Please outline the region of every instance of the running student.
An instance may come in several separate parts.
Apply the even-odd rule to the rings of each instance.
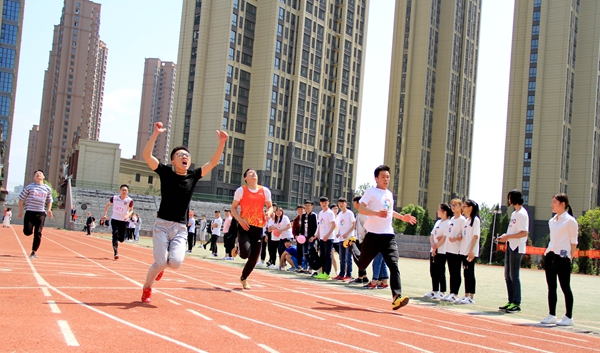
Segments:
[[[524,201],[521,191],[516,189],[509,192],[507,196],[507,204],[515,208],[511,215],[510,221],[506,233],[498,238],[498,242],[508,242],[505,253],[505,269],[504,273],[508,295],[508,303],[498,309],[510,313],[520,312],[521,298],[520,267],[522,258],[525,253],[528,235],[529,223],[528,213],[522,205]]]
[[[118,248],[118,242],[124,242],[127,229],[128,221],[133,213],[133,208],[134,202],[128,195],[129,188],[127,184],[120,185],[120,194],[112,196],[107,204],[106,204],[102,219],[103,222],[107,217],[107,212],[112,203],[112,213],[110,223],[112,231],[112,242],[115,260],[119,259]]]
[[[431,291],[423,296],[427,298],[440,299],[444,297],[446,290],[446,276],[445,272],[446,262],[446,239],[444,235],[450,224],[450,219],[453,214],[451,208],[448,204],[442,203],[437,210],[437,215],[440,219],[435,224],[430,236],[430,242],[431,246],[430,253],[430,273],[432,281],[432,291]]]
[[[154,226],[153,233],[153,250],[154,262],[149,268],[143,288],[142,302],[147,303],[151,302],[152,284],[161,278],[166,267],[176,269],[180,267],[185,257],[187,234],[187,224],[189,204],[197,181],[210,172],[218,163],[229,135],[224,131],[216,131],[219,144],[210,160],[200,168],[189,171],[191,156],[186,147],[180,146],[173,149],[170,156],[173,169],[161,163],[151,154],[158,135],[166,131],[161,122],[156,122],[154,126],[154,131],[146,144],[142,155],[149,167],[159,175],[161,183],[161,201]]]
[[[555,324],[559,326],[570,326],[574,325],[573,316],[573,295],[570,286],[570,279],[572,267],[572,261],[575,254],[578,242],[578,225],[577,221],[573,216],[568,197],[565,193],[560,193],[553,197],[551,205],[551,210],[556,215],[549,220],[550,236],[550,241],[545,252],[545,272],[548,289],[548,299],[549,315],[540,322],[543,324]],[[557,278],[564,296],[566,312],[562,319],[557,322],[556,315],[557,293]]]
[[[266,224],[266,218],[271,216],[273,209],[270,190],[266,187],[258,185],[258,175],[254,169],[247,169],[244,173],[244,178],[246,185],[240,186],[235,192],[231,208],[231,213],[238,223],[238,234],[239,254],[242,259],[248,259],[243,269],[240,279],[243,289],[250,289],[247,279],[253,270],[257,263],[261,253],[263,237],[263,228]],[[267,206],[267,214],[264,213],[263,207]],[[242,208],[238,214],[238,207]]]
[[[359,213],[369,216],[364,226],[367,231],[361,250],[360,260],[358,265],[359,271],[364,271],[373,259],[378,253],[382,253],[385,262],[389,268],[390,274],[390,286],[393,298],[392,305],[392,309],[396,310],[408,304],[410,298],[402,296],[401,289],[400,273],[398,265],[398,248],[395,237],[395,233],[392,223],[394,218],[413,224],[417,222],[416,218],[409,214],[402,215],[394,210],[394,205],[393,194],[387,189],[390,179],[390,167],[382,165],[375,169],[374,174],[376,183],[376,187],[371,187],[366,190],[360,200]]]
[[[34,259],[41,243],[42,233],[45,221],[46,215],[53,219],[53,215],[51,210],[53,201],[52,194],[52,190],[48,185],[44,184],[45,174],[41,169],[34,172],[34,182],[26,186],[19,195],[19,209],[18,218],[23,218],[23,207],[25,210],[25,214],[23,222],[23,232],[27,237],[33,233],[34,236],[30,258]]]
[[[459,254],[463,260],[463,272],[465,284],[465,296],[456,303],[461,304],[475,304],[474,297],[476,285],[475,272],[475,262],[479,255],[480,222],[479,213],[479,205],[474,201],[469,199],[462,205],[463,211],[463,215],[468,217],[465,222],[462,234],[459,238],[461,239],[461,244]]]
[[[452,199],[450,205],[454,216],[451,218],[450,223],[444,235],[447,243],[446,246],[446,255],[448,266],[450,282],[449,293],[441,299],[450,302],[455,302],[459,300],[458,293],[460,289],[462,281],[460,270],[462,266],[462,260],[460,255],[459,255],[461,243],[459,237],[462,232],[464,227],[465,219],[462,215],[462,200],[458,199]]]

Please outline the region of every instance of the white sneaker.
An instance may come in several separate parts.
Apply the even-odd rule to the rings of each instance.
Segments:
[[[453,294],[452,293],[448,293],[447,295],[442,298],[442,300],[449,302],[453,302],[456,301],[457,297]]]
[[[541,321],[541,324],[551,325],[552,324],[556,324],[557,322],[556,316],[552,315],[549,315]]]
[[[471,304],[475,304],[475,302],[474,298],[468,297],[461,303],[463,304],[467,304],[467,305]]]
[[[433,299],[436,299],[441,300],[445,297],[444,293],[443,293],[439,291],[434,294]]]
[[[465,300],[469,299],[467,298],[469,297],[464,296],[462,297],[461,298],[456,300],[455,303],[456,304],[465,304]]]
[[[273,264],[271,265],[266,268],[271,269],[276,269],[279,267]]]
[[[425,298],[433,298],[436,293],[437,292],[434,292],[433,290],[429,292],[424,295]]]
[[[556,323],[557,326],[573,326],[574,324],[574,322],[572,318],[568,318],[565,314],[561,320]]]
[[[263,261],[259,261],[256,265],[257,266],[263,266],[264,264],[264,262]]]

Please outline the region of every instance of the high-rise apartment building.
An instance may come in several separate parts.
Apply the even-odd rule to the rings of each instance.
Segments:
[[[39,129],[45,133],[37,134],[36,151],[33,165],[26,165],[25,184],[30,180],[33,170],[42,168],[46,173],[46,179],[55,185],[63,175],[69,155],[78,139],[98,140],[101,120],[106,64],[108,49],[99,36],[101,5],[87,0],[65,0],[59,26],[55,25],[53,42],[48,67],[45,73]]]
[[[356,172],[356,148],[358,143],[368,8],[369,0],[296,0],[264,1],[223,0],[215,1],[185,0],[182,15],[173,128],[171,136],[174,145],[187,145],[191,152],[193,163],[203,164],[211,157],[217,144],[215,130],[224,128],[231,136],[219,165],[207,176],[198,183],[197,192],[232,196],[237,187],[243,183],[243,173],[247,167],[257,170],[260,183],[271,188],[274,201],[285,201],[293,204],[324,195],[334,199],[352,196]]]
[[[0,9],[2,13],[2,18],[0,28],[0,188],[5,187],[8,178],[10,150],[16,90],[22,31],[23,25],[23,17],[25,5],[25,0],[2,0],[0,3]]]
[[[530,230],[535,238],[543,237],[549,232],[547,220],[552,216],[550,204],[553,196],[560,192],[568,193],[575,217],[600,205],[599,191],[600,173],[600,118],[599,114],[600,94],[598,90],[600,79],[599,63],[600,59],[600,4],[596,1],[568,1],[516,0],[515,4],[504,171],[503,196],[513,189],[522,189],[530,220]]]
[[[472,0],[444,2],[437,0],[432,1],[398,0],[396,5],[385,154],[384,161],[392,169],[390,187],[397,200],[397,205],[417,204],[428,209],[433,216],[441,202],[448,202],[453,198],[467,198],[469,193],[476,79],[481,5],[481,0]]]
[[[164,62],[156,58],[147,58],[145,62],[142,93],[138,130],[136,154],[135,160],[143,160],[142,153],[146,143],[153,132],[155,122],[162,122],[167,131],[159,136],[154,146],[153,155],[161,162],[165,164],[170,164],[170,138],[176,75],[176,64],[172,62]]]

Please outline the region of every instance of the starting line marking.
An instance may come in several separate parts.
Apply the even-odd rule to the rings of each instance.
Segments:
[[[212,318],[211,318],[200,313],[196,311],[191,309],[186,309],[193,314],[198,316],[208,321],[212,321]]]
[[[71,275],[78,276],[93,277],[97,277],[98,275],[90,273],[83,273],[65,272],[59,272],[59,274]]]
[[[242,334],[224,325],[219,325],[219,327],[243,339],[249,339],[251,338],[247,336]]]
[[[68,346],[79,346],[79,344],[66,320],[58,320],[58,324],[61,330],[66,342]]]
[[[376,337],[380,337],[380,335],[376,334],[363,330],[350,326],[340,323],[338,323],[338,325],[348,329],[352,330],[369,335]]]
[[[433,352],[423,349],[417,347],[406,343],[400,342],[396,342],[399,344],[410,348],[421,352],[428,353],[433,353]]]
[[[60,314],[61,312],[59,308],[53,300],[48,300],[47,302],[49,305],[52,313],[55,313]]]
[[[268,352],[273,353],[279,353],[279,352],[269,347],[264,344],[258,344],[258,346],[264,349]]]

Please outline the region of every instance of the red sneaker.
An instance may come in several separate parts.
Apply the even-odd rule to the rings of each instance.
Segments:
[[[164,270],[162,270],[157,276],[155,279],[155,281],[159,281],[162,277],[164,273]]]
[[[349,276],[346,276],[341,280],[345,281],[349,281],[353,280],[353,278]]]
[[[142,303],[150,303],[151,301],[152,288],[143,288],[143,293],[141,299]]]
[[[342,279],[344,278],[339,275],[338,275],[335,277],[331,279],[336,280],[344,280]]]

